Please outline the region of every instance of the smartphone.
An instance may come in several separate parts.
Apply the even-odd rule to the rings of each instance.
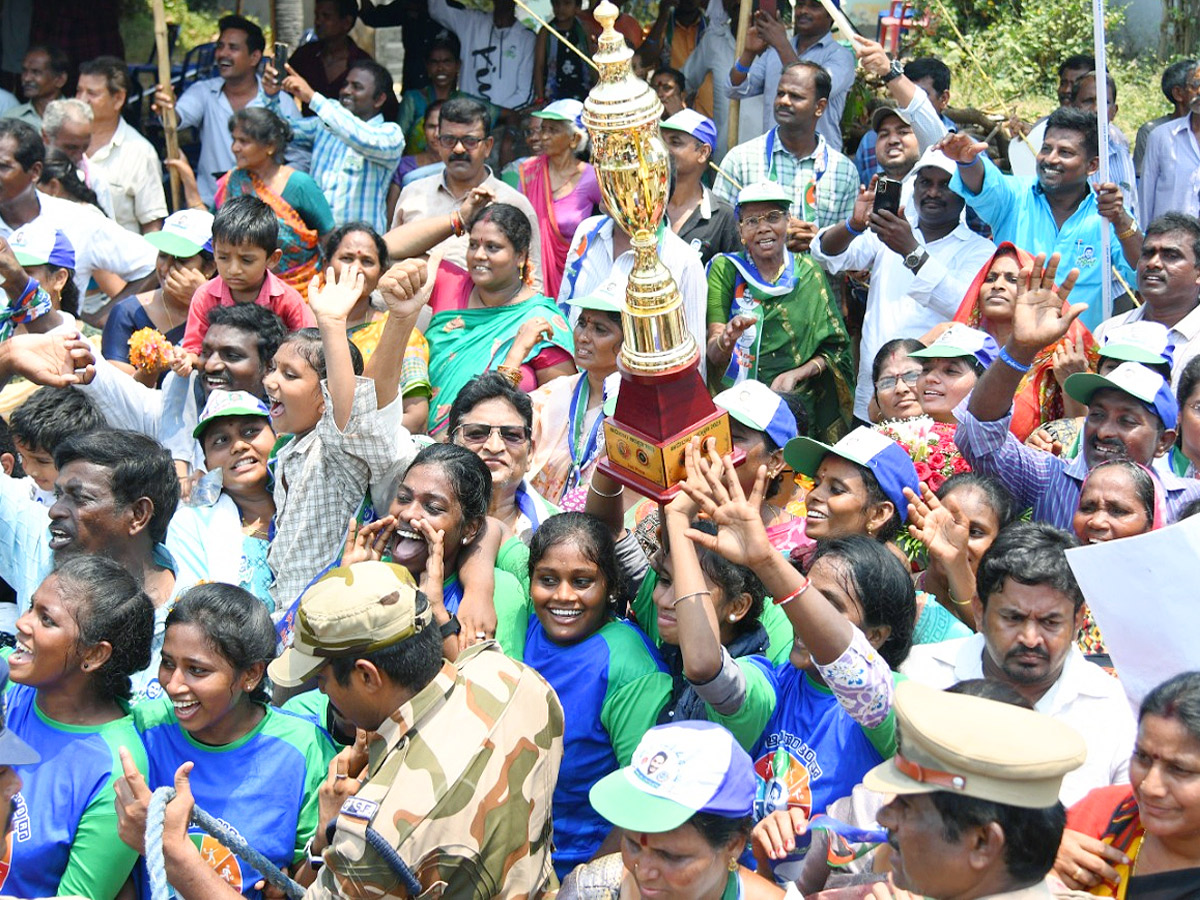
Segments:
[[[886,210],[894,215],[898,215],[901,201],[901,182],[880,175],[877,181],[873,204],[873,211],[878,212]]]
[[[778,5],[777,0],[758,0],[758,9],[773,16],[778,16]]]
[[[281,84],[286,75],[286,65],[289,57],[288,44],[280,42],[274,42],[274,54],[273,65],[277,74],[276,82]]]

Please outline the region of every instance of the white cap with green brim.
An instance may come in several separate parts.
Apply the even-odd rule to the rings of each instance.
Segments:
[[[909,357],[919,359],[958,358],[971,357],[985,369],[991,365],[999,355],[999,348],[995,340],[988,333],[961,323],[954,323],[926,348],[908,353]]]
[[[653,727],[645,733],[633,754],[631,764],[600,779],[590,790],[589,799],[596,812],[617,827],[645,833],[662,833],[678,828],[699,812],[730,818],[742,818],[753,813],[756,780],[751,758],[724,727],[705,721],[687,721]]]
[[[881,490],[893,503],[902,521],[907,520],[907,500],[902,492],[905,487],[919,494],[919,481],[913,461],[905,449],[886,435],[865,426],[859,426],[832,446],[805,436],[791,439],[784,447],[784,461],[796,472],[814,478],[823,459],[831,454],[866,468],[873,474]]]
[[[585,297],[571,299],[570,305],[578,309],[587,309],[621,314],[624,309],[624,303],[620,293],[622,288],[613,282],[607,282]]]
[[[1173,347],[1168,329],[1161,323],[1142,320],[1115,327],[1106,331],[1103,342],[1099,349],[1099,356],[1149,365],[1173,364]]]
[[[1178,423],[1178,405],[1167,381],[1158,373],[1137,362],[1123,362],[1105,376],[1089,372],[1076,373],[1069,376],[1063,384],[1063,389],[1067,395],[1081,403],[1090,406],[1095,393],[1103,389],[1112,389],[1126,393],[1139,401],[1160,419],[1166,429],[1174,429]]]
[[[232,417],[258,417],[269,418],[269,410],[260,398],[244,391],[213,390],[209,397],[193,431],[193,437],[199,440],[204,431],[212,421],[219,418]]]
[[[792,197],[775,181],[761,181],[747,185],[740,190],[737,196],[737,206],[740,207],[748,203],[763,202],[778,203],[790,208],[792,204]]]
[[[172,214],[164,222],[161,230],[144,235],[145,239],[159,251],[178,258],[186,259],[199,254],[203,249],[212,252],[212,231],[214,216],[206,210],[194,209],[185,209]]]
[[[583,110],[583,105],[580,101],[572,99],[562,99],[550,103],[543,109],[532,113],[533,117],[545,119],[570,122],[579,125]]]

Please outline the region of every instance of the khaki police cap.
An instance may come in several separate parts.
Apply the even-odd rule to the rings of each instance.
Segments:
[[[268,668],[271,680],[279,686],[294,687],[306,682],[331,659],[375,652],[417,634],[430,624],[432,612],[428,605],[417,613],[417,588],[410,573],[400,566],[371,560],[333,569],[308,589],[301,600],[297,614],[293,646],[284,651]]]
[[[1079,767],[1086,759],[1086,744],[1076,730],[1039,712],[987,699],[943,692],[909,681],[899,684],[894,698],[901,744],[895,756],[867,773],[862,783],[870,789],[881,793],[908,794],[944,791],[1018,807],[1045,809],[1057,803],[1063,775]]]

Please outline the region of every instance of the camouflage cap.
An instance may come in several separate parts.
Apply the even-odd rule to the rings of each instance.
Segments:
[[[293,645],[270,664],[268,672],[275,685],[294,687],[303,684],[332,659],[368,654],[398,643],[422,631],[432,620],[432,608],[427,604],[418,612],[418,591],[411,574],[401,566],[375,561],[335,568],[307,589],[297,611]]]

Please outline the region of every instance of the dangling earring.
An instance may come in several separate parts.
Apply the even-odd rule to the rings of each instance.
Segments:
[[[735,872],[738,867],[738,863],[737,858],[730,858],[728,865],[728,870],[731,872]]]

